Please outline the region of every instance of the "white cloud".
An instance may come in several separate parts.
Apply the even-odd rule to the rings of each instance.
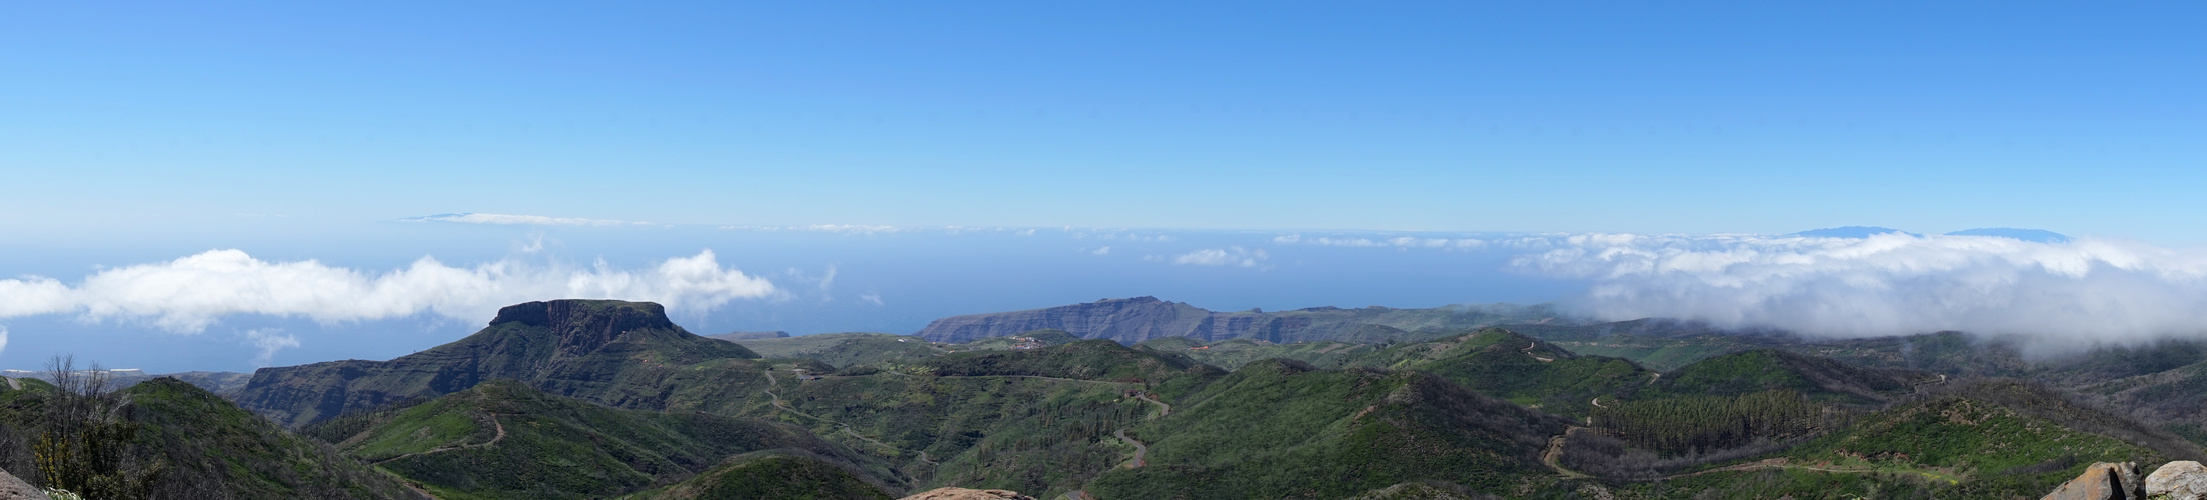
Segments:
[[[710,249],[690,257],[670,258],[646,270],[618,270],[600,261],[591,269],[530,265],[509,259],[470,267],[452,267],[425,256],[406,268],[380,273],[329,266],[316,261],[272,262],[256,259],[239,250],[213,250],[171,261],[103,269],[73,287],[45,276],[0,280],[0,317],[77,313],[88,319],[144,319],[171,331],[198,332],[221,316],[239,314],[304,317],[324,322],[371,320],[428,312],[464,320],[482,320],[502,306],[526,301],[565,298],[603,298],[660,302],[673,310],[706,311],[737,299],[769,297],[778,291],[769,281],[721,266]]]
[[[4,326],[0,326],[0,352],[4,352],[7,346],[9,339],[9,330]]]
[[[1108,245],[1097,249],[1092,252],[1092,254],[1101,256],[1104,255],[1108,255],[1111,249]]]
[[[399,219],[403,221],[511,225],[558,225],[583,226],[644,225],[651,225],[651,223],[601,219],[571,218],[525,215],[460,213],[452,213]]]
[[[1457,250],[1485,248],[1490,243],[1481,239],[1465,238],[1460,239],[1401,237],[1377,239],[1350,237],[1319,237],[1307,238],[1299,234],[1291,234],[1272,238],[1272,242],[1280,244],[1304,244],[1324,246],[1355,247],[1439,248]]]
[[[868,292],[860,295],[859,298],[863,301],[879,306],[885,305],[883,301],[878,293]]]
[[[1222,266],[1254,267],[1270,257],[1264,249],[1249,250],[1238,246],[1233,246],[1225,249],[1205,249],[1173,257],[1172,262],[1176,264]]]
[[[259,350],[252,364],[257,367],[264,367],[269,366],[275,353],[282,349],[300,347],[300,343],[296,337],[276,329],[254,329],[244,333],[248,343],[253,345]]]
[[[2207,334],[2207,250],[2174,250],[2135,242],[2083,239],[2062,243],[2035,243],[2000,237],[1880,235],[1861,239],[1724,235],[1694,237],[1615,234],[1544,236],[1545,242],[1509,241],[1513,248],[1548,248],[1513,259],[1514,268],[1544,275],[1591,280],[1590,291],[1567,305],[1602,318],[1670,317],[1705,321],[1727,327],[1771,327],[1827,336],[1874,336],[1953,330],[2077,341],[2135,341],[2166,335]]]

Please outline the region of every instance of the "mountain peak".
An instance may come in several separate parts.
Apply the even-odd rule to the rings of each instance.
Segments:
[[[612,300],[588,300],[564,299],[560,300],[531,302],[503,307],[489,325],[494,326],[507,323],[515,323],[548,329],[558,335],[560,346],[586,352],[606,344],[628,332],[645,329],[679,330],[665,314],[664,306],[649,302],[632,302]]]

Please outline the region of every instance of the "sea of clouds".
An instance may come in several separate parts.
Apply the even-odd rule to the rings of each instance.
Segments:
[[[199,332],[222,316],[244,314],[307,318],[323,322],[365,321],[432,313],[466,321],[479,320],[507,304],[556,298],[604,298],[660,302],[674,311],[704,311],[738,299],[770,298],[780,293],[770,281],[722,266],[710,249],[688,257],[668,258],[646,269],[614,269],[601,262],[589,267],[535,264],[509,259],[456,268],[426,256],[401,269],[381,273],[331,266],[317,261],[267,262],[237,250],[213,250],[168,261],[103,269],[73,285],[53,278],[37,276],[0,280],[0,318],[53,314],[76,314],[88,320],[142,320],[174,332]],[[267,337],[261,343],[277,346],[279,337]]]
[[[1951,330],[2080,342],[2133,342],[2168,336],[2198,336],[2207,332],[2207,251],[2173,249],[2139,242],[2091,238],[2042,243],[1995,236],[1913,235],[1895,232],[1857,238],[1748,235],[1666,236],[1587,234],[1518,239],[1499,243],[1525,250],[1509,264],[1518,271],[1591,282],[1584,294],[1561,301],[1562,307],[1604,319],[1659,317],[1703,321],[1722,327],[1783,329],[1813,335],[1843,337],[1885,336]]]

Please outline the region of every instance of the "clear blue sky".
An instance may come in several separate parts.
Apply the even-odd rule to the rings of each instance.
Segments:
[[[706,224],[856,224],[1499,231],[1770,232],[1863,223],[1930,231],[2007,225],[2180,244],[2207,242],[2202,159],[2207,157],[2207,46],[2197,34],[2207,11],[2190,3],[2036,3],[1460,2],[1355,6],[1281,3],[694,3],[87,3],[16,2],[0,8],[1,232],[125,241],[128,234],[295,228],[452,212],[504,213]]]
[[[720,302],[676,318],[701,332],[747,329],[911,331],[936,317],[1147,294],[1222,309],[1580,300],[1594,314],[1675,316],[1861,335],[1952,328],[2120,324],[2125,339],[2207,326],[2207,195],[2206,6],[2197,3],[1881,2],[1471,2],[1364,4],[1130,2],[662,3],[11,2],[0,6],[0,367],[27,368],[54,351],[163,371],[397,356],[472,332],[499,302],[576,295]],[[1979,227],[2041,228],[2086,238],[2074,245],[1929,238],[1831,243],[1780,239],[1572,237],[1578,233],[1769,234],[1867,224],[1931,235]],[[1960,310],[1922,305],[1998,277],[2025,292],[1953,301]],[[631,284],[568,294],[559,284],[594,279]],[[399,222],[453,212],[524,217]],[[1803,315],[1828,300],[1846,301],[1840,318]],[[257,293],[303,283],[332,295]],[[898,226],[896,231],[841,227],[786,230],[813,224]],[[700,276],[717,284],[676,290]]]

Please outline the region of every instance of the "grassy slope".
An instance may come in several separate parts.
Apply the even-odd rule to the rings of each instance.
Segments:
[[[1709,358],[1668,374],[1642,397],[1657,398],[1672,395],[1740,395],[1771,390],[1790,390],[1821,401],[1855,404],[1870,404],[1886,400],[1905,392],[1920,384],[1933,383],[1940,379],[1935,375],[1905,370],[1862,368],[1835,360],[1770,349],[1758,349]]]
[[[781,338],[734,341],[768,358],[802,358],[818,360],[838,368],[849,366],[895,361],[922,359],[948,352],[947,348],[928,342],[918,337],[873,333],[831,333]]]
[[[1390,368],[1424,370],[1483,394],[1527,405],[1536,405],[1543,411],[1559,415],[1582,416],[1588,412],[1593,398],[1629,395],[1652,380],[1653,373],[1623,359],[1578,355],[1506,330],[1490,329],[1428,343],[1391,348],[1377,354],[1392,361]]]
[[[1468,391],[1428,374],[1416,372],[1320,371],[1292,361],[1267,360],[1253,363],[1191,395],[1177,399],[1172,415],[1137,426],[1131,434],[1150,443],[1149,466],[1133,469],[1113,469],[1090,484],[1087,491],[1101,498],[1341,498],[1407,481],[1430,479],[1453,481],[1482,490],[1497,491],[1516,486],[1527,474],[1543,474],[1536,458],[1549,436],[1561,432],[1563,421]]]
[[[849,455],[848,451],[822,441],[799,428],[700,413],[672,413],[623,410],[545,394],[514,381],[493,381],[388,415],[340,444],[342,449],[434,491],[442,498],[587,498],[619,494],[688,477],[735,453],[778,448],[810,449],[828,455]]]
[[[219,494],[224,498],[250,499],[339,498],[412,498],[413,494],[392,479],[372,470],[369,466],[328,447],[286,432],[275,424],[239,408],[215,394],[176,379],[164,378],[144,382],[125,390],[132,419],[143,424],[137,441],[165,459],[173,467],[158,489],[169,496],[188,497],[196,493]]]
[[[886,500],[893,498],[886,489],[868,482],[848,469],[831,461],[808,455],[771,452],[757,452],[732,457],[724,463],[681,483],[647,493],[629,497],[638,500],[741,500],[764,499],[787,500]]]
[[[1157,413],[1157,405],[1124,396],[1126,391],[1187,392],[1220,375],[1215,368],[1105,341],[1083,341],[1028,351],[960,352],[912,365],[893,365],[867,375],[805,380],[778,374],[776,391],[790,410],[759,403],[746,409],[747,414],[807,426],[819,434],[890,460],[923,489],[941,486],[1012,489],[1040,496],[1070,491],[1103,470],[1122,464],[1134,450],[1116,439],[1112,432]]]

